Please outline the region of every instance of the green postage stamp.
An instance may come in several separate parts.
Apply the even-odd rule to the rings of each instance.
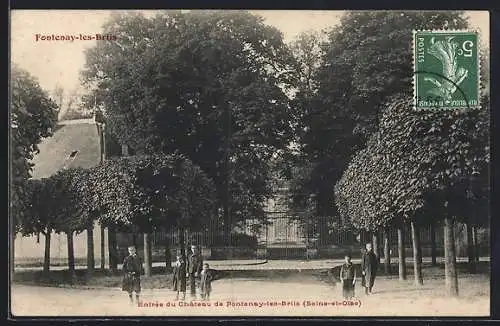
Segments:
[[[423,109],[447,109],[480,108],[480,61],[478,32],[472,31],[431,31],[414,31],[413,36],[414,71],[413,83],[414,91],[414,108],[418,110]]]

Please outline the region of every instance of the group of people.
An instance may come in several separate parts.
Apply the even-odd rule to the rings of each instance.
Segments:
[[[185,300],[187,284],[186,284],[189,279],[190,293],[192,298],[196,298],[196,284],[199,279],[199,288],[202,300],[209,300],[212,288],[211,283],[213,279],[213,275],[211,271],[208,263],[203,263],[203,259],[197,246],[193,245],[191,248],[191,252],[188,256],[187,263],[182,255],[177,255],[174,265],[173,276],[173,288],[176,293],[176,300],[179,300],[179,294],[182,293],[182,300]]]
[[[192,245],[191,250],[186,259],[181,255],[177,255],[174,265],[173,276],[173,289],[176,293],[176,300],[179,300],[179,294],[182,293],[182,300],[185,300],[187,285],[187,280],[189,282],[191,297],[196,299],[196,289],[198,286],[202,300],[209,300],[212,287],[211,284],[213,276],[208,263],[204,263],[198,246]],[[138,304],[141,291],[141,286],[140,277],[144,272],[141,258],[137,255],[135,246],[130,246],[128,249],[129,255],[124,259],[123,266],[123,273],[122,290],[128,293],[130,302],[133,303],[133,293],[135,293],[136,301]]]
[[[199,288],[202,300],[209,300],[212,287],[213,276],[208,263],[204,263],[198,246],[192,245],[191,250],[186,259],[181,255],[177,255],[173,270],[173,289],[176,293],[176,300],[179,300],[179,296],[182,292],[182,300],[185,300],[188,280],[192,299],[196,298],[196,289]],[[141,290],[140,276],[143,272],[142,261],[136,252],[136,248],[132,246],[128,248],[129,254],[124,260],[123,265],[124,276],[123,277],[122,290],[127,292],[131,303],[133,303],[133,294],[135,291],[136,297],[138,303]],[[371,295],[374,283],[378,266],[378,258],[374,252],[371,243],[367,243],[361,259],[361,273],[362,285],[365,289],[365,295]],[[355,295],[355,287],[357,276],[356,269],[351,260],[351,255],[345,255],[345,263],[341,266],[340,273],[340,279],[343,291],[343,295],[345,299],[352,299]]]
[[[361,261],[361,278],[362,282],[361,286],[364,287],[366,296],[372,294],[372,290],[374,283],[378,266],[378,256],[373,252],[372,243],[366,243],[366,249],[363,253]],[[344,299],[352,299],[355,295],[355,287],[357,275],[355,266],[352,264],[350,255],[345,255],[345,263],[341,266],[340,273],[340,280],[342,285],[343,295]]]

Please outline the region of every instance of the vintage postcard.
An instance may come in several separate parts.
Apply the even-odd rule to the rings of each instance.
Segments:
[[[146,316],[175,317],[253,317],[266,316],[297,317],[490,316],[490,193],[489,14],[485,11],[375,11],[195,10],[11,10],[10,131],[10,317]]]

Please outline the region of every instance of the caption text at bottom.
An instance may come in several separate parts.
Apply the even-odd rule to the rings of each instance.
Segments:
[[[143,308],[178,308],[176,307],[203,308],[211,307],[220,308],[254,307],[262,308],[263,307],[326,307],[326,306],[333,307],[361,307],[361,302],[358,298],[357,300],[316,300],[290,301],[224,301],[193,301],[189,302],[177,301],[142,301],[138,302],[137,306]]]

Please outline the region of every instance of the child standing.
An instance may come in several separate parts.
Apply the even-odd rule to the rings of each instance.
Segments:
[[[182,292],[183,296],[182,300],[185,300],[186,292],[186,264],[184,259],[181,255],[177,255],[175,265],[174,263],[173,278],[173,288],[175,292],[176,290],[176,300],[179,300],[179,293]]]
[[[340,279],[342,284],[343,294],[344,299],[350,299],[354,297],[354,291],[356,279],[356,272],[354,266],[351,261],[351,256],[346,254],[345,258],[345,262],[342,266],[340,272]]]
[[[201,272],[200,289],[202,299],[205,300],[209,300],[210,298],[210,294],[212,289],[211,284],[213,277],[212,273],[209,268],[209,264],[204,262],[203,267],[203,268]]]
[[[133,292],[137,293],[136,294],[136,303],[138,303],[141,290],[140,276],[143,270],[142,261],[140,257],[136,253],[136,249],[133,245],[128,248],[129,255],[124,259],[123,266],[123,270],[124,274],[122,282],[122,290],[128,292],[129,297],[131,305],[133,302]]]

